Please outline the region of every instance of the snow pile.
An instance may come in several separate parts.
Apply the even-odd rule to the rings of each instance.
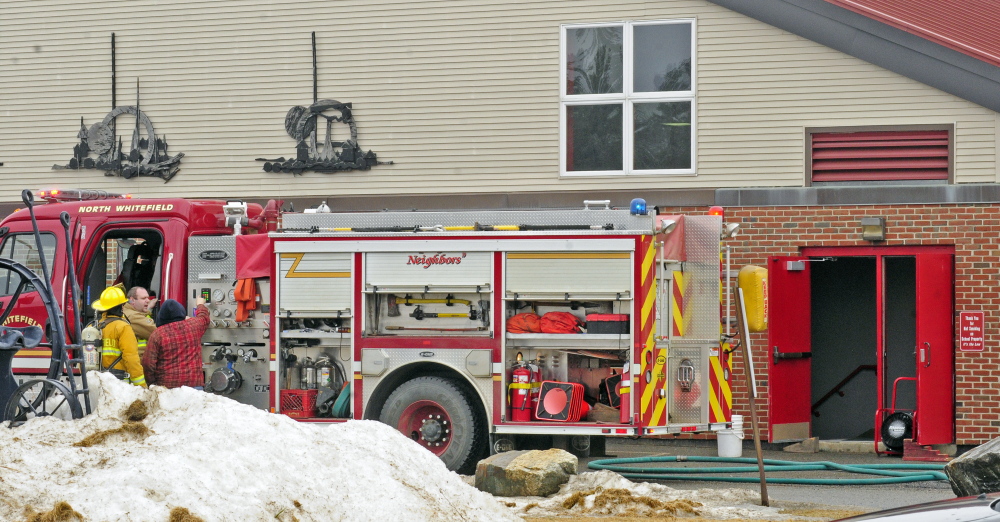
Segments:
[[[633,518],[653,517],[666,519],[692,517],[714,520],[803,520],[801,516],[781,514],[777,508],[760,506],[760,493],[744,489],[704,489],[693,491],[674,489],[663,485],[648,483],[634,483],[611,471],[601,470],[571,477],[558,493],[548,497],[517,497],[508,499],[514,512],[523,516],[534,517],[610,517],[617,516]]]
[[[355,421],[327,426],[306,424],[190,388],[168,389],[157,387],[148,390],[122,383],[107,374],[88,373],[96,412],[73,422],[50,417],[33,419],[14,430],[0,425],[0,520],[20,520],[33,513],[70,508],[88,520],[165,521],[186,512],[206,521],[451,520],[516,521],[518,516],[491,496],[468,485],[435,456],[388,426],[372,421]]]

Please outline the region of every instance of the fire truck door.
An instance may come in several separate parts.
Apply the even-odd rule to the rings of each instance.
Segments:
[[[768,262],[768,291],[770,299],[769,309],[767,354],[768,368],[768,396],[770,400],[768,425],[770,442],[800,440],[810,437],[811,379],[811,292],[809,259],[804,257],[769,257]]]
[[[121,284],[127,289],[133,286],[139,286],[158,293],[160,299],[173,298],[178,294],[168,294],[162,286],[161,268],[166,269],[161,253],[165,243],[183,242],[184,230],[169,223],[151,221],[146,223],[124,222],[110,222],[87,232],[87,247],[81,249],[82,255],[77,267],[78,273],[82,274],[81,280],[83,303],[91,303],[99,298],[104,289],[115,284]],[[83,312],[85,322],[93,319],[94,313],[90,306],[85,306]],[[178,275],[171,277],[171,285],[183,284]]]
[[[916,255],[916,339],[917,369],[915,429],[916,442],[922,445],[954,443],[954,341],[953,254],[934,254]]]
[[[0,247],[0,256],[20,263],[35,271],[41,279],[42,275],[33,232],[17,232],[6,235]],[[10,310],[4,324],[15,326],[33,325],[44,326],[37,322],[47,317],[44,306],[32,285],[26,285],[19,297],[16,310]],[[63,235],[45,227],[46,223],[39,223],[41,239],[48,272],[54,281],[53,290],[59,292],[62,278],[55,275],[64,256],[59,255],[58,251],[61,244],[59,240]],[[0,310],[7,311],[6,306],[21,280],[16,274],[4,273],[0,275]]]

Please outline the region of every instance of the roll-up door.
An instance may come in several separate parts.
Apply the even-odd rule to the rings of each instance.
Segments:
[[[425,291],[444,292],[480,292],[489,290],[492,276],[492,254],[488,252],[375,252],[366,254],[365,269],[365,281],[366,291],[391,292],[421,292]]]
[[[281,312],[350,312],[352,299],[351,276],[352,265],[350,253],[307,252],[305,253],[279,253],[279,308]]]
[[[506,254],[506,293],[510,296],[564,297],[568,293],[570,298],[631,298],[632,258],[631,252],[511,252]]]

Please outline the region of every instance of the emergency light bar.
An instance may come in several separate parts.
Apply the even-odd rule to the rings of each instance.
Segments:
[[[66,201],[79,201],[92,200],[115,199],[131,199],[134,197],[130,194],[121,194],[108,192],[103,190],[83,189],[44,189],[37,192],[38,197],[49,202]]]

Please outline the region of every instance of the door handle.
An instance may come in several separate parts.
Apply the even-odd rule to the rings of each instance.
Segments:
[[[784,359],[800,359],[811,358],[811,352],[797,352],[785,353],[779,352],[778,346],[774,346],[773,349],[772,356],[773,364],[777,365],[779,360]]]
[[[925,348],[924,346],[923,353],[922,361],[925,368],[930,366],[931,362],[931,347],[929,342],[924,342]]]

